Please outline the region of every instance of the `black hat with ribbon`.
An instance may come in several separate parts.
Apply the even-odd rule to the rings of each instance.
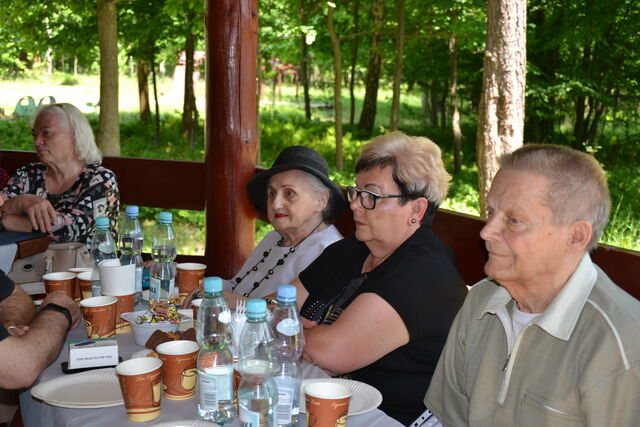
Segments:
[[[270,169],[264,171],[254,176],[247,185],[247,189],[249,197],[253,204],[261,211],[267,212],[267,189],[270,178],[279,173],[290,170],[300,170],[308,173],[319,179],[330,191],[330,199],[328,203],[328,210],[324,213],[325,220],[331,221],[336,218],[347,208],[348,204],[342,191],[337,185],[330,180],[327,162],[321,154],[315,150],[304,146],[292,146],[281,151]]]

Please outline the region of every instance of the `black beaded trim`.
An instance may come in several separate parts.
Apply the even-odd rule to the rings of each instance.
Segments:
[[[283,265],[288,256],[295,253],[296,248],[318,229],[323,222],[321,222],[303,239],[299,243],[292,247],[279,259],[278,259],[274,265],[261,280],[254,282],[252,289],[242,295],[245,297],[249,297],[251,293],[257,289],[264,281],[269,279],[274,273],[276,268]],[[257,271],[260,264],[265,262],[266,258],[270,255],[272,248],[263,252],[263,257],[250,269],[241,277],[239,276],[234,279],[235,283],[232,287],[232,293],[236,288],[253,270],[253,272]],[[280,239],[277,243],[278,246],[283,247],[283,239]]]

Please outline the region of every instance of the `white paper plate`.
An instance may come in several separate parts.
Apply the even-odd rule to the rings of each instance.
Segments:
[[[146,349],[140,350],[139,350],[133,353],[130,358],[132,359],[137,358],[148,357],[149,353],[152,353],[153,351],[154,350],[144,348]]]
[[[382,395],[376,388],[365,383],[353,380],[337,378],[315,378],[302,380],[301,385],[300,408],[300,412],[306,413],[306,405],[304,393],[304,387],[308,384],[316,382],[335,382],[349,387],[352,391],[352,396],[350,400],[348,415],[353,416],[365,413],[377,408],[382,403]]]
[[[119,384],[114,368],[107,368],[58,377],[32,387],[31,394],[36,398],[42,400],[50,405],[71,408],[97,408],[120,405],[124,404]]]

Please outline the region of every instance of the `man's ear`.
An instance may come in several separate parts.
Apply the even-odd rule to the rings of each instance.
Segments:
[[[587,250],[593,233],[592,226],[589,222],[585,221],[577,221],[570,226],[570,239],[568,247],[572,253],[578,252],[582,252]]]

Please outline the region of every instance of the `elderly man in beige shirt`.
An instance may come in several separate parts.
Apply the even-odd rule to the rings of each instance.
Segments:
[[[640,302],[619,288],[591,260],[587,252],[596,247],[609,215],[610,200],[604,172],[594,158],[569,148],[551,145],[527,145],[503,158],[487,199],[487,222],[481,233],[490,255],[484,269],[488,277],[472,288],[452,327],[424,402],[444,426],[640,426]]]

